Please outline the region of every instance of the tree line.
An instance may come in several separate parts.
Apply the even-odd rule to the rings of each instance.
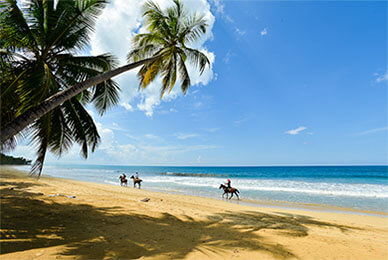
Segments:
[[[22,157],[17,157],[9,156],[2,153],[0,153],[0,165],[29,165],[31,164],[31,160],[28,160]]]

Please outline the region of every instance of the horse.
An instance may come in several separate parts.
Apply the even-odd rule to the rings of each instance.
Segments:
[[[121,176],[119,177],[120,181],[120,186],[127,186],[128,181],[125,177]]]
[[[228,193],[231,193],[231,195],[229,199],[231,199],[233,196],[234,193],[237,197],[239,201],[239,197],[238,193],[240,193],[238,189],[232,187],[229,189],[226,185],[222,184],[221,184],[219,188],[219,189],[223,189],[224,191],[223,195],[222,193],[222,198],[224,198],[225,193],[227,196],[227,200],[228,198]]]
[[[142,180],[138,178],[135,178],[133,175],[129,178],[133,179],[134,189],[136,186],[137,183],[140,190],[141,187],[141,184]]]

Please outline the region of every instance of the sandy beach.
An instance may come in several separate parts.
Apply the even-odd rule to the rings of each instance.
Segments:
[[[38,181],[8,167],[1,167],[1,259],[193,259],[388,259],[388,218],[368,215],[344,214],[320,211],[282,209],[275,207],[254,207],[221,200],[182,195],[159,193],[118,186],[84,182],[65,179],[43,177]]]

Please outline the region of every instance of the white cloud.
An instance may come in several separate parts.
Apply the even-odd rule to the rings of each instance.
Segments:
[[[198,134],[187,134],[179,133],[174,135],[176,136],[176,137],[181,140],[185,140],[186,139],[198,137]]]
[[[221,0],[212,0],[212,2],[215,8],[216,14],[223,15],[224,15],[224,5]]]
[[[295,129],[292,129],[285,132],[286,134],[295,135],[299,134],[300,132],[306,130],[307,128],[303,126],[299,127]]]
[[[378,128],[368,130],[354,134],[357,135],[366,135],[380,132],[384,132],[388,131],[388,126],[384,127]]]
[[[264,28],[260,33],[262,36],[267,35],[267,28]]]
[[[134,110],[132,106],[133,105],[128,104],[130,103],[123,102],[119,104],[124,107],[126,110],[133,111]]]
[[[138,31],[142,32],[145,30],[142,26],[143,19],[141,15],[141,8],[146,0],[133,1],[129,5],[127,0],[113,0],[105,9],[98,19],[95,32],[91,38],[91,53],[95,55],[108,52],[112,53],[120,58],[120,65],[126,64],[126,56],[131,47],[131,40]],[[137,69],[125,73],[115,78],[119,84],[122,91],[120,97],[121,98],[120,105],[130,111],[134,111],[134,108],[145,112],[147,116],[151,117],[154,113],[154,109],[163,102],[171,101],[181,95],[178,82],[171,93],[160,100],[160,91],[161,81],[159,78],[144,90],[138,91],[138,80],[136,76]],[[209,58],[212,65],[215,59],[215,55],[203,46],[206,41],[213,39],[212,30],[215,19],[211,12],[209,3],[205,0],[200,0],[192,1],[183,1],[186,8],[190,13],[198,12],[204,15],[208,25],[207,32],[201,40],[191,47],[201,49]],[[211,68],[207,68],[202,75],[192,65],[188,64],[188,68],[191,79],[192,86],[199,85],[207,85],[213,78],[213,72]],[[167,0],[155,0],[163,9],[171,5],[173,1]],[[220,13],[223,9],[221,4],[217,1],[219,7],[217,9]]]
[[[381,74],[376,73],[373,75],[377,76],[376,78],[376,82],[379,83],[384,81],[388,81],[388,69],[385,73]]]

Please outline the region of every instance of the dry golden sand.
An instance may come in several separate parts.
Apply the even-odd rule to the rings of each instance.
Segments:
[[[388,219],[383,217],[333,213],[314,211],[251,207],[214,199],[159,193],[123,187],[44,177],[37,181],[8,168],[1,167],[1,250],[0,259],[181,259],[362,259],[388,259]],[[75,195],[76,199],[61,196],[49,197],[57,193],[67,195]],[[141,202],[145,197],[150,198],[150,202]]]

